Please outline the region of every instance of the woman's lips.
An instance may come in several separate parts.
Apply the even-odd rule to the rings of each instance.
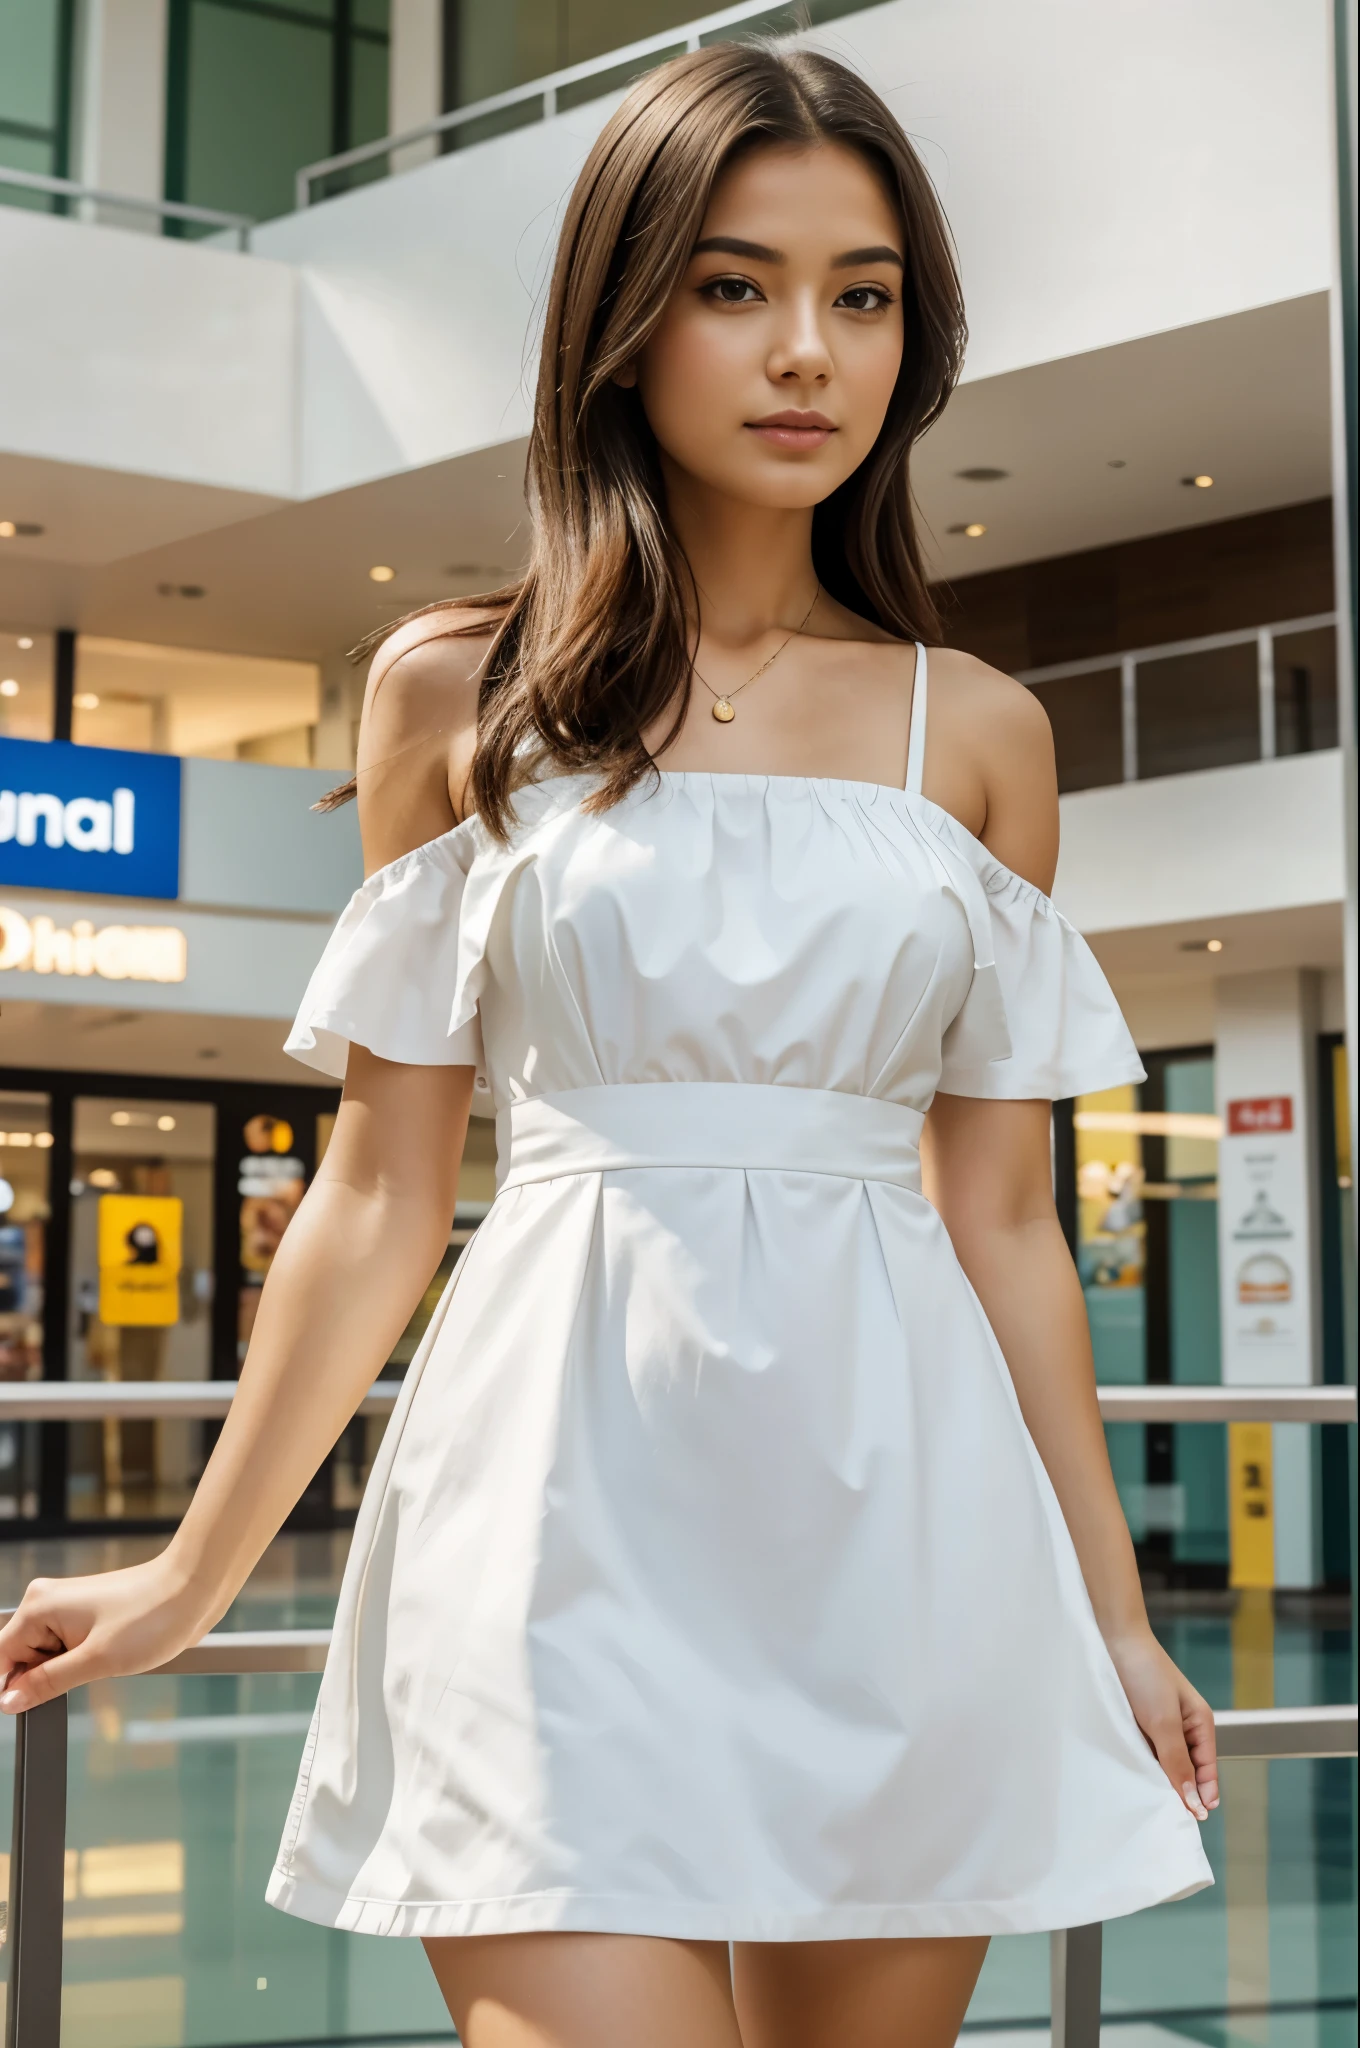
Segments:
[[[799,451],[815,450],[825,444],[836,430],[834,424],[818,413],[812,412],[802,414],[791,411],[768,416],[764,419],[746,423],[747,429],[773,445]]]

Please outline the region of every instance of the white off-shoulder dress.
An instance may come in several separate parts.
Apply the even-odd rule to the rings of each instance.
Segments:
[[[661,772],[607,812],[587,812],[588,779],[556,779],[524,792],[508,847],[472,819],[370,877],[340,919],[287,1043],[303,1060],[338,1078],[354,1042],[398,1063],[474,1065],[476,1102],[496,1112],[499,1190],[409,1370],[359,1514],[326,1668],[269,1897],[285,1911],[367,1934],[430,1936],[566,1929],[736,1940],[978,1935],[1086,1924],[1194,1891],[1212,1880],[1195,1825],[1147,1749],[1097,1629],[1072,1544],[988,1322],[920,1185],[918,1137],[933,1094],[1050,1099],[1141,1078],[1137,1054],[1095,959],[1056,909],[920,792],[926,693],[920,656],[907,788],[805,777]]]

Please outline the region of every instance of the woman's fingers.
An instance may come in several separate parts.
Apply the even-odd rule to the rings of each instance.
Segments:
[[[1181,1719],[1178,1713],[1166,1713],[1159,1716],[1146,1731],[1161,1767],[1188,1809],[1200,1821],[1207,1819],[1208,1813],[1199,1792],[1195,1770],[1188,1749]]]
[[[1207,1809],[1217,1808],[1220,1798],[1214,1718],[1208,1702],[1187,1686],[1181,1700],[1183,1733],[1189,1757],[1193,1765],[1200,1799]]]
[[[0,1709],[9,1714],[17,1714],[48,1702],[101,1674],[88,1642],[75,1649],[50,1656],[26,1668],[11,1670],[0,1698]]]

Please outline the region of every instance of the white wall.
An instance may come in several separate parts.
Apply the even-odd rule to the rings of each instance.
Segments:
[[[1084,932],[1107,933],[1338,902],[1344,897],[1344,799],[1340,752],[1329,751],[1070,794],[1061,800],[1062,842],[1054,897],[1067,916]]]

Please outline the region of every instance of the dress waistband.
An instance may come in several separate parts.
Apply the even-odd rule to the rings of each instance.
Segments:
[[[608,1085],[547,1094],[509,1105],[497,1114],[498,1187],[511,1187],[561,1176],[636,1168],[711,1168],[808,1172],[858,1180],[890,1182],[919,1193],[921,1112],[892,1102],[840,1092],[774,1084],[676,1082]]]

